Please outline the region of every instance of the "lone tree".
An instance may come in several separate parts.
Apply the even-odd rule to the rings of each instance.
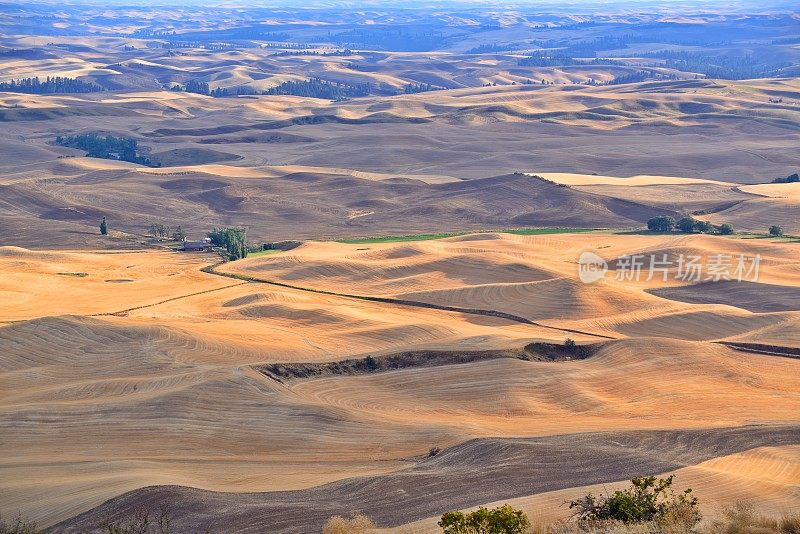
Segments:
[[[488,533],[523,534],[530,526],[530,522],[524,513],[507,504],[490,510],[484,507],[467,514],[459,511],[448,512],[443,514],[438,524],[443,530],[443,534],[481,534]]]
[[[783,236],[784,233],[782,227],[777,225],[774,225],[769,228],[769,235],[775,237],[779,237]]]
[[[100,223],[99,227],[101,235],[107,235],[108,233],[108,228],[107,221],[105,216],[104,215]]]
[[[669,216],[657,216],[648,220],[647,223],[648,230],[655,232],[670,232],[676,227],[676,222],[674,218]]]

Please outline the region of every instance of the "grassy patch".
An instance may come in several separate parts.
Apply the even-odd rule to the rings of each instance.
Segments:
[[[274,254],[284,251],[277,249],[271,249],[269,250],[262,250],[254,252],[249,252],[247,256],[247,258],[259,257],[262,256]]]
[[[419,234],[415,234],[396,236],[379,236],[337,240],[337,242],[348,244],[363,244],[396,242],[419,241],[434,240],[471,234],[488,233],[505,233],[517,235],[539,235],[594,232],[600,229],[586,228],[517,228],[515,229],[484,230]]]
[[[738,233],[733,235],[725,237],[730,237],[740,239],[757,239],[773,241],[778,242],[794,242],[800,239],[800,237],[796,236],[787,235],[779,236],[771,236],[766,234],[752,233]]]
[[[678,231],[664,232],[656,232],[645,229],[639,229],[637,230],[619,230],[611,232],[617,235],[637,235],[660,236],[678,236],[701,235],[710,235],[732,239],[749,240],[763,240],[788,243],[800,241],[800,237],[787,235],[776,237],[761,233],[738,232],[733,234],[727,235],[716,233],[711,234],[697,233],[687,233]]]
[[[507,233],[515,235],[543,235],[554,234],[577,233],[587,233],[602,230],[604,229],[588,228],[522,228],[518,229],[501,230],[501,233]]]

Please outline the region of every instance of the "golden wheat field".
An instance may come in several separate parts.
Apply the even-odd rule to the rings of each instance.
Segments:
[[[136,251],[116,253],[35,251],[12,247],[2,248],[3,295],[17,303],[0,330],[4,348],[2,414],[4,427],[15,429],[3,440],[3,502],[47,524],[63,520],[128,490],[156,484],[175,484],[224,492],[301,490],[353,476],[378,476],[411,466],[432,447],[444,448],[475,438],[552,436],[582,432],[689,429],[795,424],[800,405],[800,360],[737,350],[721,341],[797,347],[797,311],[761,313],[724,303],[687,303],[650,294],[658,281],[580,283],[575,262],[580,250],[595,248],[611,259],[638,251],[672,254],[757,253],[763,256],[762,282],[784,298],[798,287],[799,252],[793,246],[713,237],[630,236],[605,233],[528,236],[488,233],[429,240],[363,244],[310,242],[292,250],[232,262],[215,268],[218,273],[248,275],[249,281],[199,271],[214,260],[204,253]],[[705,497],[707,510],[727,500],[761,497],[772,511],[797,505],[795,446],[753,442],[757,446],[682,465],[676,473]],[[599,344],[598,352],[585,361],[528,361],[512,358],[405,368],[376,374],[278,380],[257,370],[266,363],[319,363],[412,350],[458,352],[518,348],[535,341],[561,344],[568,336],[582,344]],[[514,502],[547,518],[560,517],[563,498],[585,490],[582,486],[514,496]],[[534,323],[476,314],[468,310],[499,310]],[[429,532],[432,520],[411,525]],[[360,297],[386,297],[397,301],[375,302]]]

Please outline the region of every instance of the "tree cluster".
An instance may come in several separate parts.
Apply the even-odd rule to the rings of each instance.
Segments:
[[[185,86],[185,92],[206,95],[210,95],[209,83],[197,80],[189,80]]]
[[[796,183],[800,182],[800,174],[795,173],[783,178],[776,178],[771,182],[777,184]]]
[[[124,161],[151,166],[151,161],[146,157],[139,154],[137,140],[128,137],[103,136],[93,133],[70,136],[58,136],[55,142],[59,145],[83,150],[87,152],[87,156],[91,157]]]
[[[246,240],[246,229],[242,228],[232,228],[215,228],[207,234],[211,240],[213,245],[225,248],[232,260],[235,260],[247,257],[248,253],[248,246]]]
[[[48,94],[101,92],[106,89],[94,83],[86,82],[76,79],[65,77],[48,77],[42,82],[38,77],[26,78],[18,80],[12,80],[0,83],[0,91],[33,94]]]
[[[737,80],[780,76],[783,70],[792,64],[781,58],[767,54],[712,54],[705,52],[696,52],[665,50],[644,54],[643,57],[665,59],[664,67],[687,72],[700,73],[709,78]]]
[[[316,78],[301,81],[288,81],[264,91],[260,91],[247,86],[232,88],[222,88],[210,89],[209,84],[198,80],[189,80],[183,88],[179,85],[173,86],[172,91],[181,91],[215,97],[224,97],[246,95],[289,95],[332,100],[342,100],[353,97],[369,96],[373,88],[369,83],[353,85],[343,84],[330,82]]]
[[[290,95],[331,100],[340,100],[345,98],[369,96],[371,88],[370,84],[360,84],[354,85],[338,84],[315,78],[310,79],[302,81],[287,81],[275,87],[266,90],[263,94],[272,95]]]
[[[522,45],[516,43],[500,44],[494,43],[492,44],[483,44],[469,49],[464,52],[466,54],[477,54],[496,53],[508,51],[513,50],[522,46]]]
[[[698,220],[691,216],[685,216],[677,221],[676,226],[678,230],[684,233],[713,233],[717,230],[714,225],[706,221]]]
[[[676,229],[681,232],[686,233],[706,233],[710,234],[717,233],[724,235],[730,235],[734,233],[733,226],[727,223],[716,226],[709,222],[696,219],[691,216],[686,216],[676,221],[673,217],[667,216],[657,216],[647,220],[647,226],[649,231],[664,233],[671,232]]]
[[[644,70],[640,70],[633,73],[618,76],[608,82],[607,85],[618,85],[634,83],[638,83],[650,80],[658,80],[662,81],[667,80],[676,80],[680,78],[676,75],[667,75]]]
[[[585,63],[561,52],[557,52],[545,50],[536,50],[529,56],[518,61],[518,66],[535,67],[551,67],[576,65]]]
[[[150,235],[157,238],[162,239],[169,237],[171,233],[171,228],[168,226],[161,223],[152,223],[149,228]],[[182,227],[178,227],[181,233],[183,232],[181,228]]]
[[[443,89],[440,87],[425,83],[421,83],[419,84],[408,84],[404,86],[404,90],[405,94],[412,94],[431,91]]]
[[[772,225],[768,230],[769,235],[773,237],[780,237],[784,235],[784,232],[782,227],[777,225]]]

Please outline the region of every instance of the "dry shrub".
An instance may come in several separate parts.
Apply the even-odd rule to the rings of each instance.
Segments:
[[[27,521],[18,513],[14,520],[7,522],[0,517],[0,534],[38,534],[44,532],[37,529],[35,523]]]
[[[358,513],[353,513],[351,517],[347,518],[339,516],[334,516],[329,519],[323,528],[323,534],[368,534],[376,529],[376,525],[367,517]]]
[[[665,511],[663,515],[658,519],[657,523],[664,534],[685,534],[693,532],[700,518],[696,505],[685,501],[675,501]]]
[[[739,503],[724,509],[721,517],[704,525],[699,526],[695,524],[691,510],[687,517],[683,518],[679,515],[671,520],[665,518],[658,522],[650,522],[627,524],[617,521],[598,521],[577,523],[569,520],[555,523],[545,527],[538,527],[532,531],[540,534],[800,534],[800,515],[787,515],[780,519],[758,514],[750,504]]]
[[[790,516],[784,516],[780,521],[779,526],[781,534],[800,534],[800,514]]]
[[[800,515],[785,516],[779,519],[758,514],[750,503],[738,503],[724,509],[721,518],[712,522],[704,531],[708,534],[800,534]]]
[[[692,531],[676,530],[672,530],[668,526],[660,525],[655,522],[648,522],[628,524],[618,521],[605,520],[599,521],[577,523],[573,521],[565,521],[550,525],[548,529],[544,531],[547,534],[683,534]]]

